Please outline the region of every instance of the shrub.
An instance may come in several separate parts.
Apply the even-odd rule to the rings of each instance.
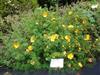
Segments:
[[[36,7],[37,3],[37,0],[1,0],[0,3],[0,16],[6,17],[8,15],[17,14],[21,11],[27,10],[26,11],[32,8]]]
[[[8,16],[3,18],[1,16],[0,19],[0,31],[6,34],[10,33],[8,32],[12,30],[11,24],[15,23],[18,19],[19,21],[19,16],[17,15],[12,15],[14,16],[9,15]]]
[[[3,33],[8,33],[8,30],[12,30],[11,25],[11,23],[16,22],[14,21],[18,20],[19,14],[20,14],[25,11],[28,11],[34,9],[37,5],[38,7],[37,0],[1,0],[0,3],[0,31],[5,32]]]
[[[87,2],[83,2],[76,5],[76,9],[77,7],[77,6],[84,9],[91,10],[93,12],[93,16],[95,20],[95,25],[94,23],[95,26],[90,28],[89,31],[91,34],[93,39],[97,38],[94,44],[96,44],[98,48],[98,49],[93,48],[94,52],[97,53],[96,55],[98,59],[99,57],[98,53],[99,55],[100,53],[100,47],[99,49],[100,45],[100,29],[99,31],[100,27],[100,22],[99,24],[100,18],[100,9],[99,5],[100,1],[95,2],[95,0],[93,1],[96,3]],[[93,19],[90,20],[93,21]]]
[[[64,10],[63,14],[62,14],[57,11],[53,12],[46,9],[37,8],[33,11],[35,12],[28,12],[30,13],[20,15],[20,20],[12,24],[13,31],[10,32],[7,36],[2,38],[4,46],[2,52],[2,56],[0,62],[0,63],[5,65],[9,67],[14,67],[12,68],[21,70],[34,69],[49,69],[49,67],[51,59],[56,58],[64,58],[64,70],[68,69],[69,70],[78,70],[82,68],[88,64],[93,63],[95,59],[94,49],[94,47],[96,51],[98,48],[96,44],[93,44],[100,39],[97,39],[99,38],[93,36],[91,33],[91,28],[97,27],[95,25],[96,22],[93,16],[94,15],[92,11],[83,8],[77,7],[68,7],[68,8]]]
[[[96,2],[96,0],[37,0],[40,6],[44,7],[47,6],[49,8],[53,6],[54,8],[56,5],[60,6],[64,6],[68,4],[69,5],[74,4],[72,3],[76,3],[80,1],[81,2],[85,1],[89,1]]]

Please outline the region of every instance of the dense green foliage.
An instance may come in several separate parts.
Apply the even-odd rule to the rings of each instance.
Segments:
[[[91,3],[90,1],[74,4],[71,6],[60,7],[54,8],[56,10],[51,10],[47,8],[35,7],[38,6],[37,1],[38,0],[0,0],[0,66],[4,65],[10,67],[14,69],[22,70],[26,70],[45,69],[50,69],[50,63],[51,59],[62,58],[64,59],[64,68],[62,68],[66,71],[70,71],[68,70],[74,71],[79,70],[85,66],[90,65],[88,64],[94,63],[96,58],[100,52],[100,8],[98,4],[93,5],[93,2],[97,2],[95,0]],[[50,6],[54,6],[58,3],[59,4],[58,0],[48,0],[50,4]]]
[[[0,0],[0,31],[5,32],[3,33],[8,33],[9,30],[12,30],[11,26],[11,22],[12,23],[17,20],[15,19],[18,19],[18,15],[25,11],[28,11],[33,9],[38,6],[37,1],[38,0]]]
[[[58,10],[54,12],[53,11],[49,11],[46,9],[40,8],[36,8],[33,12],[29,12],[26,14],[24,13],[19,16],[19,20],[13,23],[11,23],[12,29],[14,31],[8,31],[11,33],[5,36],[7,37],[3,36],[2,38],[4,46],[2,50],[0,52],[1,54],[0,59],[0,64],[3,64],[9,67],[14,67],[12,68],[21,70],[36,69],[50,69],[50,67],[49,67],[51,59],[56,58],[64,58],[64,70],[68,69],[71,70],[78,70],[87,65],[94,62],[95,58],[95,54],[93,53],[97,52],[99,45],[98,45],[95,43],[100,41],[98,31],[95,29],[97,24],[95,18],[92,16],[94,16],[94,12],[93,12],[89,9],[83,8],[77,5],[73,7],[68,7],[64,9],[62,9],[63,11]],[[92,31],[94,31],[93,35],[92,32]]]
[[[21,11],[27,10],[26,11],[30,9],[31,7],[32,9],[34,5],[34,8],[37,4],[37,0],[0,0],[0,15],[6,17],[8,15],[13,14],[17,14]]]

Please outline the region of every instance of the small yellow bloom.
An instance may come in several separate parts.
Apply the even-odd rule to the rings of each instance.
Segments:
[[[71,29],[75,27],[73,25],[69,25],[68,28]]]
[[[28,46],[28,50],[32,50],[34,48],[31,46],[32,45]]]
[[[43,17],[47,17],[48,16],[48,12],[44,12],[43,15]]]
[[[69,10],[68,15],[72,15],[73,13],[74,12],[70,11]]]
[[[58,34],[54,34],[49,37],[52,42],[54,42],[57,38],[58,40],[59,35]]]
[[[82,69],[83,66],[81,62],[78,62],[79,67],[81,67]]]
[[[79,47],[78,51],[79,49],[79,52],[82,48]]]
[[[33,49],[33,47],[31,45],[27,47],[29,48],[26,49],[27,52],[31,52]]]
[[[96,39],[97,42],[99,39]]]
[[[71,64],[66,65],[70,68],[71,68]]]
[[[66,35],[65,38],[67,42],[70,42],[71,38],[71,36],[70,35]]]
[[[44,37],[47,38],[49,37],[48,34],[43,34]]]
[[[36,22],[37,25],[40,23]]]
[[[67,56],[68,59],[72,60],[74,58],[74,54],[73,53],[69,53]]]
[[[86,20],[83,20],[82,23],[85,24],[86,24]]]
[[[66,53],[67,54],[65,50],[63,53],[66,57]]]
[[[63,48],[66,48],[64,47],[66,46],[62,45]]]
[[[92,63],[93,61],[92,57],[91,59],[90,57],[88,60],[89,63]]]
[[[54,21],[56,18],[53,17],[51,20]]]
[[[62,27],[65,28],[66,28],[66,25],[63,24]]]
[[[33,36],[30,38],[30,42],[35,42],[35,36]]]
[[[30,63],[32,65],[36,64],[35,63],[35,61],[31,60]]]
[[[13,46],[15,49],[19,48],[20,44],[19,42],[15,41],[13,44]]]
[[[75,31],[76,35],[77,34],[80,32],[77,28]]]
[[[84,38],[84,40],[89,41],[91,39],[89,34],[86,34]]]
[[[46,48],[49,48],[47,44]]]

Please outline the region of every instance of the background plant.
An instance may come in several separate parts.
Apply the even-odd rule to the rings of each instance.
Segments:
[[[0,15],[4,17],[6,17],[8,15],[13,14],[17,14],[21,11],[28,10],[31,8],[33,8],[34,5],[34,8],[37,4],[37,0],[0,0]]]
[[[18,21],[19,15],[20,14],[25,11],[33,10],[34,8],[38,6],[37,1],[38,0],[0,0],[0,31],[2,31],[4,33],[9,33],[8,29],[9,30],[12,30],[11,25],[11,23],[15,22],[17,19]]]

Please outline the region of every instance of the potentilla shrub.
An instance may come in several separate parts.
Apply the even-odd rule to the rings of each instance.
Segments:
[[[95,62],[95,55],[93,49],[93,48],[97,49],[96,44],[94,44],[94,42],[100,40],[96,37],[92,38],[93,37],[90,31],[91,27],[95,27],[95,19],[94,19],[92,11],[90,10],[85,9],[81,8],[75,8],[71,7],[66,9],[65,8],[65,12],[62,16],[58,11],[52,12],[54,11],[48,11],[47,9],[37,8],[32,12],[20,15],[20,20],[12,24],[13,31],[9,32],[11,33],[2,38],[3,39],[3,43],[4,45],[3,50],[1,50],[0,64],[3,64],[9,67],[11,67],[15,69],[24,70],[32,69],[30,70],[39,69],[50,69],[50,63],[51,59],[63,58],[64,60],[64,68],[63,68],[65,71],[72,70],[74,71],[82,69],[83,67]]]
[[[78,7],[82,8],[83,9],[91,10],[93,15],[93,18],[90,18],[91,21],[90,22],[93,23],[94,22],[94,19],[95,19],[95,23],[94,23],[94,26],[88,29],[89,32],[92,35],[92,40],[95,40],[95,41],[92,42],[96,42],[94,43],[94,46],[95,44],[97,45],[96,47],[98,47],[98,49],[92,48],[94,50],[95,53],[98,53],[96,54],[97,58],[99,58],[99,54],[100,54],[100,24],[99,21],[100,21],[100,5],[99,5],[100,1],[97,0],[97,3],[96,0],[94,0],[94,2],[87,1],[87,2],[82,2],[82,3],[79,3],[75,5],[75,7],[74,8],[77,8]],[[95,39],[96,37],[97,39]],[[95,18],[93,19],[93,18]],[[96,40],[97,40],[97,41]]]

